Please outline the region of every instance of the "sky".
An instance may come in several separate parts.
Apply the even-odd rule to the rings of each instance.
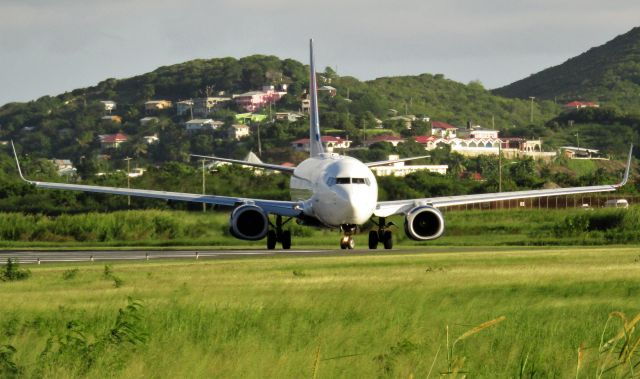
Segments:
[[[255,54],[267,54],[308,63],[308,38],[314,38],[316,65],[321,69],[327,66],[337,69],[339,75],[350,75],[362,80],[385,76],[440,73],[451,79],[465,83],[478,79],[487,88],[500,87],[562,62],[595,46],[600,45],[640,24],[640,1],[630,0],[423,0],[380,1],[376,0],[180,0],[0,0],[0,105],[13,101],[27,101],[95,84],[107,78],[124,78],[148,72],[160,67],[199,58],[240,57]]]

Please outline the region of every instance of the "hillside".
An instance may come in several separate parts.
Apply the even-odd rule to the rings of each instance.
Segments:
[[[595,47],[580,55],[570,59],[560,65],[549,68],[506,86],[494,90],[493,94],[514,98],[526,98],[533,96],[539,98],[563,101],[576,100],[593,100],[609,106],[616,106],[622,109],[637,108],[640,104],[640,46],[640,27],[636,27],[628,32],[617,37],[601,46]]]

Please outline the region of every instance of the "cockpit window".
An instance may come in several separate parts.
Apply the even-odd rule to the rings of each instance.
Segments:
[[[367,178],[357,178],[341,177],[335,178],[331,177],[327,179],[327,184],[328,186],[332,186],[336,184],[363,184],[370,185],[371,181]]]

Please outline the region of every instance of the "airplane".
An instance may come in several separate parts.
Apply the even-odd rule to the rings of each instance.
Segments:
[[[283,249],[291,249],[291,233],[285,227],[292,219],[303,225],[341,229],[340,249],[352,249],[356,246],[353,237],[361,225],[370,220],[377,226],[369,232],[368,247],[375,250],[381,243],[385,249],[393,248],[393,236],[386,218],[395,215],[404,215],[404,231],[409,238],[419,241],[433,240],[442,236],[445,230],[445,220],[440,208],[451,206],[509,200],[614,191],[627,183],[629,177],[633,144],[630,148],[623,180],[618,184],[494,193],[384,201],[378,201],[378,188],[376,179],[370,167],[421,158],[415,157],[384,161],[364,163],[353,157],[325,152],[321,140],[319,120],[316,77],[313,50],[313,40],[310,40],[310,75],[309,92],[311,96],[309,139],[310,156],[296,167],[291,167],[265,163],[258,163],[218,157],[196,156],[283,172],[291,175],[290,186],[292,200],[284,201],[149,190],[35,181],[25,179],[23,175],[15,148],[11,141],[19,175],[22,179],[38,188],[80,191],[202,203],[232,207],[229,223],[230,233],[238,239],[252,241],[266,239],[267,249],[274,249],[279,242]],[[270,219],[275,216],[275,225]]]

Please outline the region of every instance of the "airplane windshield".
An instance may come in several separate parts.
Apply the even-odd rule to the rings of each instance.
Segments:
[[[335,178],[331,177],[327,179],[327,184],[328,186],[332,186],[336,184],[363,184],[370,185],[370,180],[367,178],[359,178],[341,177]]]

